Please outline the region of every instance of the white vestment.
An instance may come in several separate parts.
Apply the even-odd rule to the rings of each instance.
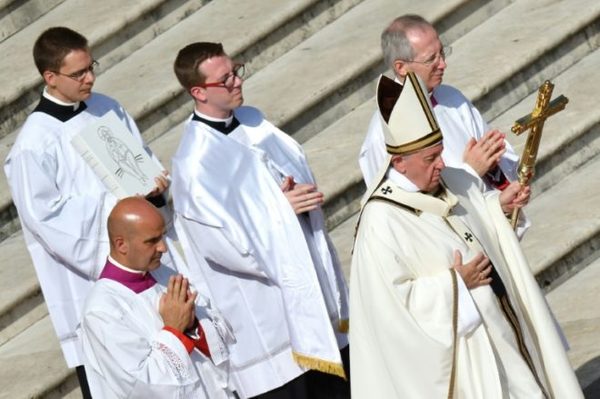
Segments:
[[[111,98],[94,92],[86,102],[86,109],[64,122],[44,112],[33,112],[26,120],[5,162],[4,168],[21,223],[25,241],[33,262],[46,304],[68,366],[74,367],[82,364],[80,343],[75,332],[85,298],[99,274],[108,250],[108,238],[106,228],[107,217],[117,200],[106,188],[70,142],[74,135],[109,111],[113,111],[125,124],[136,139],[142,142],[137,126],[121,105]]]
[[[478,177],[477,173],[467,164],[463,160],[463,154],[469,140],[473,138],[478,141],[489,129],[478,111],[464,95],[454,87],[446,85],[440,85],[434,89],[433,94],[435,100],[433,110],[442,132],[444,149],[442,155],[446,167],[461,168]],[[378,172],[385,162],[387,155],[383,132],[379,112],[375,112],[372,118],[364,141],[359,154],[359,164],[367,187],[372,183]],[[517,179],[516,171],[519,158],[515,153],[511,145],[505,140],[506,150],[501,159],[499,166],[509,180],[513,181]]]
[[[311,368],[335,374],[343,374],[339,349],[347,345],[347,289],[336,253],[325,230],[321,209],[297,216],[279,187],[285,176],[293,176],[296,183],[313,183],[313,178],[301,148],[295,141],[264,119],[260,111],[249,107],[239,107],[234,113],[241,125],[227,136],[198,121],[188,121],[178,150],[173,160],[173,195],[177,229],[190,269],[185,274],[208,284],[213,302],[223,313],[233,327],[237,343],[230,348],[233,377],[242,396],[254,396],[281,386]],[[208,264],[194,265],[194,259],[206,258]]]
[[[482,194],[479,181],[461,169],[446,168],[441,174],[449,190],[440,198],[404,190],[389,179],[382,183],[364,206],[359,223],[351,269],[351,378],[353,398],[447,398],[454,369],[454,398],[542,398],[544,390],[553,398],[581,398],[582,393],[568,360],[545,300],[529,268],[514,234],[500,207],[497,191]],[[513,313],[507,312],[490,285],[467,290],[459,275],[451,269],[455,250],[460,250],[465,264],[481,249],[488,256],[504,285]]]
[[[102,278],[94,286],[86,300],[81,320],[81,328],[78,332],[82,340],[86,372],[92,396],[96,399],[129,398],[171,398],[218,399],[235,398],[228,383],[228,365],[225,358],[218,348],[223,347],[226,340],[219,337],[219,330],[227,330],[223,320],[208,318],[206,312],[214,312],[202,306],[197,314],[207,339],[213,360],[209,359],[197,349],[188,352],[182,342],[172,333],[163,329],[163,321],[158,311],[159,299],[166,290],[169,269],[163,266],[152,273],[158,283],[142,292],[136,293],[118,281]],[[209,345],[216,342],[220,345]]]

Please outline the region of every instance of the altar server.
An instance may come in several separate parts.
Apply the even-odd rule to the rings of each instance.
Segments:
[[[39,102],[25,122],[5,161],[4,168],[23,231],[28,250],[31,256],[48,310],[68,367],[76,367],[84,397],[88,397],[81,353],[81,345],[75,331],[86,295],[99,275],[108,249],[108,237],[106,233],[106,218],[117,200],[106,188],[70,142],[77,133],[109,111],[114,111],[137,141],[142,139],[134,121],[116,100],[92,91],[95,80],[95,69],[98,65],[91,55],[86,38],[73,30],[63,27],[53,27],[42,33],[34,44],[33,54],[35,63],[46,84]],[[165,205],[164,193],[168,185],[166,177],[156,179],[156,189],[147,196],[158,206]]]
[[[185,273],[193,281],[203,279],[208,283],[212,300],[232,324],[237,342],[231,348],[232,372],[241,394],[250,397],[273,398],[345,398],[350,394],[343,359],[347,353],[347,289],[336,253],[327,234],[320,205],[324,196],[318,191],[300,145],[268,121],[257,108],[242,106],[242,79],[244,68],[226,55],[220,43],[192,43],[179,51],[174,66],[177,79],[194,100],[194,111],[187,121],[180,145],[173,160],[173,194],[177,230],[191,269]],[[204,258],[208,261],[195,264],[195,260]]]
[[[227,324],[215,309],[211,309],[201,293],[192,291],[187,279],[161,264],[161,257],[167,250],[164,238],[165,224],[160,212],[142,197],[131,197],[119,201],[108,217],[108,232],[110,239],[110,253],[99,279],[87,297],[82,316],[80,334],[82,338],[85,364],[92,395],[95,399],[110,398],[166,398],[223,399],[235,397],[228,380],[228,354],[226,345],[234,340]]]

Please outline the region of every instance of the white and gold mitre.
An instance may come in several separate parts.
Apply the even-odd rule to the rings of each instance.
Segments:
[[[409,72],[402,86],[393,80],[382,75],[379,80],[377,88],[377,102],[383,128],[387,152],[391,154],[408,154],[434,145],[442,141],[442,134],[432,110],[432,105],[427,91],[421,79],[412,72]]]
[[[361,202],[363,207],[385,178],[393,155],[406,155],[424,149],[442,142],[442,134],[436,119],[432,111],[432,105],[427,91],[421,80],[410,71],[402,85],[382,75],[379,80],[377,87],[376,99],[387,152],[387,156],[381,166],[374,179],[369,186]]]

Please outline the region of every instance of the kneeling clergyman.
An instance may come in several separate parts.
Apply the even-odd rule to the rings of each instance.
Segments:
[[[165,224],[160,212],[142,197],[131,197],[119,201],[108,218],[108,231],[110,242],[110,254],[100,277],[87,298],[78,332],[83,341],[84,363],[92,395],[95,399],[102,398],[197,398],[224,399],[237,397],[229,381],[227,345],[234,341],[230,328],[217,311],[209,307],[207,303],[197,306],[202,301],[197,292],[192,292],[187,280],[159,262],[166,249],[164,240]]]
[[[505,213],[523,205],[530,192],[515,182],[502,192],[493,191],[483,194],[479,181],[460,169],[446,168],[442,159],[442,136],[422,82],[410,72],[403,87],[382,75],[378,85],[377,98],[385,136],[388,158],[363,200],[352,260],[350,298],[351,381],[353,398],[579,398],[583,396],[544,298],[533,276]]]

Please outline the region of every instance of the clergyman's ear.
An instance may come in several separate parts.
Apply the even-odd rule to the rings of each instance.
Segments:
[[[401,155],[393,155],[391,159],[391,165],[394,169],[400,173],[405,174],[406,172],[405,158]]]
[[[201,102],[205,102],[206,100],[206,88],[201,87],[197,86],[193,86],[189,91],[191,96],[197,101]]]
[[[128,243],[123,236],[116,236],[113,240],[113,244],[114,248],[118,253],[122,255],[126,255],[129,251],[128,247]]]
[[[393,64],[393,71],[396,77],[398,77],[402,83],[404,80],[409,71],[407,63],[401,60],[395,60]]]
[[[46,85],[52,88],[56,87],[56,85],[55,81],[57,77],[56,73],[52,72],[52,71],[47,70],[43,72],[42,76]]]

